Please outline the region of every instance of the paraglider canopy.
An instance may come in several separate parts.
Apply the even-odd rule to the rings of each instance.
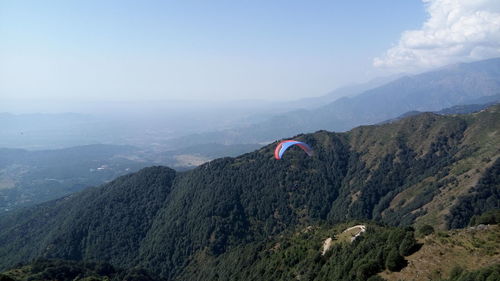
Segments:
[[[308,145],[306,143],[294,140],[285,140],[283,141],[282,141],[277,145],[274,153],[275,159],[281,159],[285,151],[290,147],[294,145],[296,145],[306,152],[309,156],[312,156],[312,148]]]

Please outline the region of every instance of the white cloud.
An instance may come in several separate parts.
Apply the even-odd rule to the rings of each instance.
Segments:
[[[420,30],[410,30],[403,32],[398,43],[387,51],[383,56],[375,58],[373,62],[374,66],[401,71],[421,70],[457,62],[463,62],[496,57],[500,56],[500,0],[423,0],[429,16]]]

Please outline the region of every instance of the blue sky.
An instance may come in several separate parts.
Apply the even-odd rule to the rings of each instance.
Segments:
[[[78,102],[83,101],[187,100],[265,99],[270,100],[291,99],[321,95],[337,87],[353,82],[363,81],[390,72],[373,67],[374,58],[382,56],[390,48],[396,45],[403,31],[420,28],[428,16],[424,3],[416,0],[288,1],[91,1],[0,1],[0,98],[19,102],[54,101]]]

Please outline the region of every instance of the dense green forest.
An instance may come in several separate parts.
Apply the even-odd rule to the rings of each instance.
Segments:
[[[83,262],[59,260],[38,259],[26,265],[18,265],[16,268],[2,274],[0,274],[0,281],[28,281],[62,280],[85,281],[160,281],[161,279],[152,275],[146,271],[138,268],[126,269],[117,269],[108,263],[96,262]]]
[[[282,160],[273,159],[275,143],[238,157],[217,159],[190,171],[180,173],[165,167],[152,167],[121,177],[110,183],[34,207],[0,216],[0,265],[3,269],[41,257],[83,261],[106,262],[120,268],[139,267],[168,280],[189,280],[209,276],[214,280],[245,280],[265,276],[269,279],[289,280],[294,276],[308,276],[306,280],[325,280],[333,278],[340,280],[380,280],[374,274],[384,270],[398,270],[405,265],[404,256],[411,254],[417,247],[411,225],[431,224],[435,229],[445,228],[449,222],[460,222],[449,227],[466,226],[471,219],[498,207],[498,157],[500,153],[500,139],[491,136],[500,130],[500,105],[479,113],[461,116],[442,116],[426,113],[379,126],[363,126],[346,133],[334,133],[323,131],[295,137],[314,147],[314,155],[310,158],[299,149],[291,148]],[[372,226],[352,244],[335,245],[327,255],[318,258],[318,247],[324,238],[314,237],[314,231],[294,245],[289,238],[295,230],[310,226],[322,229],[351,220],[373,221],[386,226]],[[262,252],[267,244],[281,240],[282,249],[277,252]],[[231,256],[242,256],[235,265]],[[202,265],[216,263],[208,269]]]
[[[184,277],[181,275],[181,280],[337,280],[361,280],[378,280],[376,274],[384,270],[398,271],[406,265],[406,261],[404,257],[416,251],[419,246],[414,237],[414,230],[408,229],[369,225],[365,233],[352,242],[340,240],[339,235],[348,224],[341,224],[333,228],[325,227],[310,227],[289,233],[275,240],[264,243],[253,243],[236,248],[220,256],[214,260],[209,259],[187,269]],[[326,237],[332,237],[334,242],[329,250],[322,254],[322,244]]]

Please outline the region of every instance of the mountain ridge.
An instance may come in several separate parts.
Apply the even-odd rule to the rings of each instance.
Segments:
[[[346,133],[332,133],[325,131],[295,136],[315,148],[315,155],[309,158],[299,150],[292,149],[279,161],[273,159],[273,144],[235,158],[221,158],[202,165],[194,170],[178,173],[166,167],[146,168],[135,174],[124,176],[108,184],[0,218],[0,265],[4,268],[39,256],[53,258],[99,260],[123,267],[140,266],[171,280],[179,277],[197,254],[203,253],[215,257],[249,243],[263,241],[276,237],[293,227],[341,222],[360,219],[401,226],[430,224],[439,227],[446,228],[448,210],[461,203],[460,196],[467,193],[476,178],[484,178],[496,173],[500,144],[495,136],[499,134],[500,106],[496,105],[477,113],[467,115],[447,116],[425,113],[385,125],[362,126]],[[450,205],[437,206],[441,196],[448,198],[456,195],[456,199],[449,201]],[[149,214],[146,221],[142,222],[143,214]],[[130,223],[134,228],[123,228]],[[466,215],[461,220],[471,218]]]
[[[377,87],[365,91],[353,97],[345,97],[311,110],[302,109],[275,116],[264,122],[243,127],[214,132],[192,135],[174,139],[168,143],[172,145],[192,145],[206,142],[229,143],[256,143],[267,142],[303,132],[313,132],[318,130],[341,131],[346,131],[360,125],[369,125],[395,118],[409,111],[436,111],[457,105],[471,103],[487,103],[499,100],[500,86],[500,57],[476,62],[459,64],[415,75],[405,76]],[[487,97],[497,96],[492,100]]]

